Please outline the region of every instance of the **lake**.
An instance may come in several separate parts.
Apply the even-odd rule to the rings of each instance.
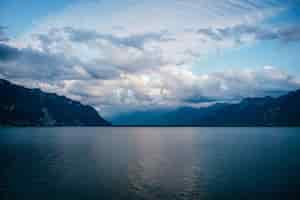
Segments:
[[[141,127],[135,128],[113,127],[93,128],[0,128],[0,199],[70,199],[74,200],[83,199],[186,199],[299,199],[297,191],[300,187],[300,128],[203,128],[198,127],[184,128]]]

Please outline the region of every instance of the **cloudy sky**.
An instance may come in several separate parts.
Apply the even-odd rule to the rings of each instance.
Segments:
[[[235,102],[244,97],[263,96],[267,95],[276,96],[300,87],[300,0],[220,0],[216,1],[206,0],[124,0],[120,1],[108,0],[54,0],[50,1],[30,0],[0,0],[0,77],[28,87],[38,87],[47,92],[54,92],[94,106],[104,117],[110,117],[123,112],[156,108],[175,108],[179,106],[206,106],[216,102]]]

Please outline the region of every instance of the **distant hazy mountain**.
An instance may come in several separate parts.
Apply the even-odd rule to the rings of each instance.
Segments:
[[[156,109],[154,110],[137,111],[135,112],[123,113],[112,118],[111,121],[113,121],[113,125],[122,125],[127,126],[125,125],[131,126],[138,125],[136,126],[151,125],[161,125],[165,124],[164,115],[166,115],[166,113],[170,112],[170,110],[162,109]]]
[[[65,97],[54,94],[42,92],[40,89],[28,89],[11,83],[0,78],[0,126],[102,126],[111,125],[106,121],[100,117],[96,110],[91,107],[72,100]]]
[[[151,111],[139,113],[132,113],[133,117],[128,118],[129,113],[123,117],[122,115],[112,122],[116,125],[120,124],[123,125],[127,123],[127,119],[129,125],[167,125],[190,126],[300,126],[300,90],[298,90],[276,98],[269,97],[255,98],[246,98],[239,103],[235,104],[220,104],[220,103],[204,108],[198,108],[184,107],[173,111],[155,114],[156,111],[151,112]],[[133,118],[136,121],[132,121]]]

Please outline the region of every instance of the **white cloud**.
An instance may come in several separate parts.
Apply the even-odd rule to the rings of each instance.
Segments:
[[[284,8],[279,4],[269,1],[264,2],[253,0],[248,1],[234,0],[222,0],[218,1],[200,0],[193,0],[183,1],[179,0],[153,1],[148,1],[126,0],[118,3],[111,1],[106,0],[102,1],[85,1],[68,7],[61,12],[50,16],[40,21],[32,30],[27,33],[18,41],[19,45],[29,46],[37,42],[30,37],[33,34],[51,35],[55,41],[52,47],[44,47],[44,49],[51,48],[61,49],[70,54],[88,59],[98,57],[108,57],[105,53],[110,51],[109,55],[118,56],[111,59],[123,61],[121,54],[125,57],[138,56],[136,64],[140,65],[140,60],[143,52],[151,57],[156,51],[162,56],[165,62],[176,64],[185,63],[190,63],[203,52],[205,52],[212,48],[221,48],[234,45],[229,41],[223,42],[206,42],[194,32],[200,29],[206,29],[225,28],[242,24],[254,25],[268,17],[274,15]],[[61,34],[60,37],[66,37],[66,34],[71,32],[71,42],[78,41],[84,39],[88,46],[77,44],[75,47],[72,42],[63,43],[55,38],[55,34]],[[52,30],[65,30],[64,33],[58,31],[58,33]],[[99,52],[99,49],[106,48],[105,52]],[[132,50],[133,47],[143,51]],[[90,46],[97,41],[93,48]],[[69,31],[64,27],[70,27]],[[152,57],[150,62],[154,62]],[[89,37],[90,41],[86,41]],[[103,40],[106,41],[103,45]],[[43,41],[47,43],[50,41]]]
[[[192,106],[198,106],[207,105],[214,102],[233,101],[237,101],[244,97],[253,97],[270,95],[275,96],[283,94],[288,91],[300,88],[300,80],[272,66],[264,67],[258,70],[245,69],[241,70],[228,70],[224,72],[205,74],[195,74],[188,70],[169,66],[150,73],[126,74],[122,74],[119,78],[107,80],[66,80],[47,82],[49,81],[38,81],[32,82],[17,80],[23,84],[31,83],[31,87],[39,87],[47,91],[58,93],[94,106],[99,109],[104,116],[109,116],[124,111],[129,111],[152,108],[165,107],[174,108],[174,107],[187,105]]]
[[[107,1],[92,1],[86,4],[82,3],[67,8],[61,13],[50,16],[46,19],[40,21],[33,29],[16,40],[6,41],[0,45],[0,76],[10,79],[31,87],[40,87],[46,91],[55,92],[92,105],[101,110],[101,114],[110,115],[123,110],[130,110],[162,106],[172,107],[185,105],[206,104],[217,101],[232,100],[237,100],[242,97],[273,94],[294,89],[300,86],[299,80],[272,66],[264,67],[260,70],[244,69],[242,65],[240,70],[222,72],[207,74],[197,74],[191,68],[192,63],[204,53],[216,48],[230,48],[240,43],[236,41],[251,42],[258,38],[270,37],[274,34],[280,39],[290,38],[294,40],[298,39],[298,35],[292,34],[289,29],[279,30],[259,29],[258,24],[268,17],[282,10],[278,3],[265,2],[252,0],[248,1],[230,0],[210,1],[206,0],[172,1],[148,1],[126,0],[115,5]]]

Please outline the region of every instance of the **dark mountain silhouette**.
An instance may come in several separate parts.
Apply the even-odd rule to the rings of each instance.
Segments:
[[[30,89],[19,86],[2,79],[0,79],[0,92],[1,96],[0,101],[0,126],[104,126],[111,125],[106,121],[100,117],[96,110],[90,106],[81,104],[80,102],[74,101],[63,96],[59,96],[55,94],[42,92],[40,89]]]
[[[152,114],[147,114],[147,112],[138,113],[135,113],[134,119],[138,120],[136,124],[135,121],[129,121],[130,125],[157,125],[170,126],[168,125],[177,126],[300,126],[300,90],[298,90],[276,98],[271,97],[251,98],[245,98],[239,103],[234,104],[224,103],[218,103],[208,107],[202,108],[183,107],[175,110],[164,113],[164,114],[160,112],[159,115]],[[116,121],[114,119],[113,121],[115,125],[122,125],[126,124],[126,121],[132,119],[132,118],[127,119],[119,116]],[[158,116],[158,118],[152,118],[148,116]],[[148,113],[152,113],[149,110]]]

